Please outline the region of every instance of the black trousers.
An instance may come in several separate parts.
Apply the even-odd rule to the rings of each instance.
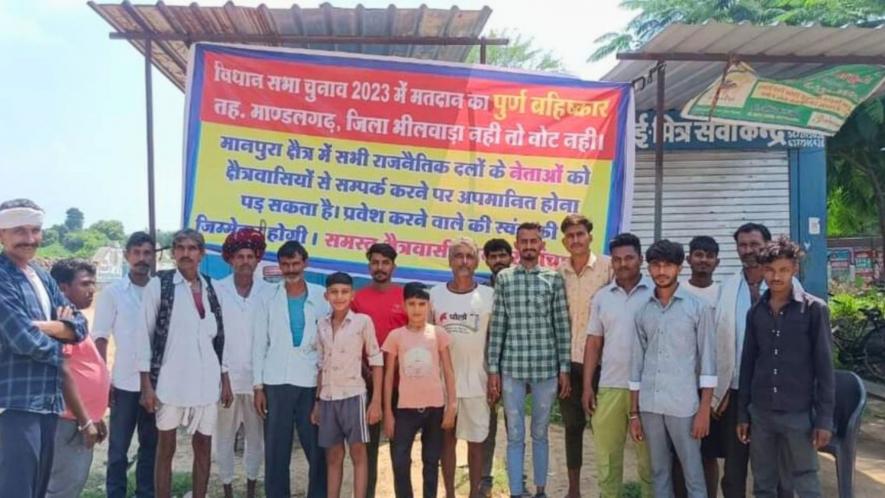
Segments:
[[[413,498],[413,490],[411,482],[411,452],[414,440],[418,432],[421,431],[422,454],[423,498],[436,498],[437,492],[440,460],[442,449],[443,437],[442,422],[444,409],[439,407],[420,409],[395,409],[395,426],[394,437],[391,443],[391,458],[393,467],[395,492],[396,498]]]

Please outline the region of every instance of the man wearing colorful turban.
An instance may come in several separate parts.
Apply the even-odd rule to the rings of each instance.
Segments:
[[[225,339],[224,357],[228,365],[230,381],[235,399],[229,408],[219,405],[216,445],[219,476],[222,482],[225,498],[232,498],[232,483],[234,476],[234,449],[236,433],[242,423],[245,430],[245,450],[244,455],[247,483],[247,497],[254,498],[259,471],[264,454],[263,421],[254,407],[252,363],[253,324],[250,318],[262,288],[262,279],[254,279],[255,271],[264,254],[266,247],[265,238],[260,231],[246,227],[228,235],[222,247],[222,258],[232,267],[232,274],[218,282],[217,286],[225,327]]]

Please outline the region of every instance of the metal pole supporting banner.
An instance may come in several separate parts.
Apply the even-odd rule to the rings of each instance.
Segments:
[[[663,176],[664,136],[663,131],[664,127],[665,103],[665,65],[663,61],[659,61],[656,70],[657,95],[656,106],[655,135],[655,180],[654,203],[654,241],[662,239],[662,210]]]
[[[480,39],[480,64],[486,64],[487,56],[487,44],[485,38]]]
[[[145,42],[145,81],[146,103],[146,125],[148,198],[148,228],[151,236],[156,243],[157,234],[156,225],[155,200],[154,163],[153,122],[152,79],[152,40],[148,38]]]

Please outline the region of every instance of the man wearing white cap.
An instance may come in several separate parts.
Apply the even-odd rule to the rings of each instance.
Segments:
[[[62,392],[62,342],[80,342],[86,337],[85,319],[71,305],[46,271],[31,263],[42,240],[43,211],[33,202],[23,198],[0,203],[0,243],[4,247],[0,257],[0,493],[6,498],[37,498],[45,495],[52,465],[55,433],[58,415],[64,408]]]

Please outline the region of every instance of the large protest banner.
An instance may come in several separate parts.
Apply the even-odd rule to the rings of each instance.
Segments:
[[[218,249],[227,233],[244,226],[264,226],[271,250],[290,239],[306,245],[313,269],[366,273],[365,250],[376,241],[390,242],[398,251],[398,278],[440,280],[449,277],[447,253],[452,240],[468,235],[480,244],[496,236],[513,241],[519,222],[538,221],[548,246],[540,264],[555,267],[565,255],[558,224],[569,213],[585,213],[595,223],[593,249],[604,253],[604,242],[623,228],[629,213],[633,148],[632,92],[628,84],[590,82],[570,77],[492,69],[486,67],[292,50],[197,44],[192,48],[188,82],[183,223],[205,234],[210,249]]]

